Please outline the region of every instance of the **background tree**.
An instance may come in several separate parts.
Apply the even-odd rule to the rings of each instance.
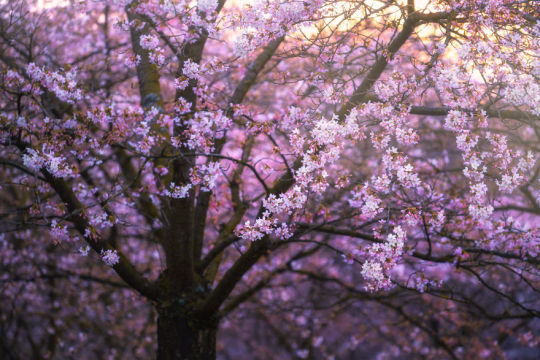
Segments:
[[[485,0],[481,1],[260,1],[247,3],[219,0],[77,1],[51,2],[20,0],[0,3],[1,238],[0,355],[4,358],[152,358],[164,359],[373,358],[536,358],[539,353],[539,204],[540,68],[540,10],[536,1]]]

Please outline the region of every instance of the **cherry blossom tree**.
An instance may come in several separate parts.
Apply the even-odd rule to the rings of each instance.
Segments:
[[[540,352],[540,186],[540,8],[536,0],[312,1],[259,0],[246,2],[218,0],[82,0],[60,1],[17,0],[0,2],[0,232],[0,356],[7,359],[32,358],[284,359],[433,358],[535,358]]]

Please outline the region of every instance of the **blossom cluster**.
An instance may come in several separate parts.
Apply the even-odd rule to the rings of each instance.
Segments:
[[[383,211],[382,205],[382,201],[374,191],[373,192],[367,184],[351,192],[351,197],[348,201],[350,206],[354,208],[359,208],[361,211],[361,215],[366,219],[373,219],[378,214]]]
[[[119,263],[119,259],[120,259],[118,255],[117,250],[112,250],[108,249],[106,250],[102,250],[101,253],[101,257],[103,262],[109,266],[113,266]]]
[[[159,40],[156,35],[148,34],[146,35],[141,35],[140,40],[140,46],[144,49],[148,51],[148,56],[150,61],[158,66],[163,66],[165,62],[165,58],[164,51],[159,45]]]
[[[506,136],[499,134],[493,134],[487,130],[482,136],[474,132],[475,128],[482,129],[485,125],[485,114],[481,112],[478,116],[480,120],[476,123],[471,115],[463,111],[453,110],[446,116],[444,127],[456,134],[456,146],[461,151],[465,166],[463,172],[464,176],[469,180],[471,199],[468,209],[470,214],[474,219],[485,222],[493,212],[493,206],[487,202],[487,193],[488,189],[487,180],[488,164],[495,166],[500,174],[500,178],[495,180],[499,190],[509,193],[525,182],[535,162],[533,155],[530,151],[526,156],[519,152],[514,151],[508,147]],[[481,147],[482,143],[489,144],[489,151],[482,151]]]
[[[261,239],[263,236],[273,234],[282,239],[287,239],[292,235],[292,231],[286,223],[279,223],[278,216],[284,214],[292,214],[294,211],[302,208],[307,200],[307,196],[299,185],[295,185],[292,189],[277,196],[272,194],[262,201],[266,210],[260,218],[256,219],[252,226],[249,220],[241,228],[237,230],[237,234],[245,240],[255,241]]]
[[[200,165],[195,167],[191,169],[190,174],[190,180],[192,185],[195,186],[200,185],[201,191],[212,191],[215,187],[220,175],[220,169],[219,162],[208,162],[210,163]]]
[[[198,0],[197,2],[197,6],[199,10],[206,13],[210,13],[217,9],[218,1],[216,0]]]
[[[169,183],[169,188],[162,191],[161,195],[177,199],[186,198],[194,187],[199,186],[201,191],[212,191],[216,186],[221,170],[218,162],[211,162],[195,166],[190,171],[189,182],[183,185],[177,185],[173,182]]]
[[[279,223],[278,216],[285,214],[291,215],[294,211],[302,208],[307,200],[307,193],[311,191],[317,194],[322,194],[329,184],[328,179],[327,167],[337,161],[344,148],[345,140],[357,141],[363,138],[363,134],[357,120],[357,113],[355,109],[341,122],[336,114],[329,120],[317,114],[318,118],[304,136],[297,127],[293,133],[293,147],[298,150],[302,160],[302,164],[294,173],[296,185],[284,193],[277,195],[271,194],[262,202],[266,210],[261,218],[257,219],[252,226],[249,221],[236,233],[244,239],[253,241],[261,238],[266,234],[270,234],[275,231],[279,232],[281,239],[283,233],[290,235],[290,230],[284,230],[285,224],[281,224],[281,228],[277,228]]]
[[[67,225],[60,225],[60,223],[55,219],[53,219],[50,226],[51,226],[50,231],[54,243],[57,244],[63,241],[68,241],[72,238],[71,237],[67,229]]]
[[[279,239],[285,240],[290,238],[293,234],[293,232],[290,226],[283,222],[279,223],[278,219],[274,216],[269,211],[265,211],[261,217],[256,219],[252,226],[250,220],[246,221],[244,225],[236,231],[238,236],[239,236],[246,240],[255,241],[262,239],[265,235],[275,235]]]
[[[373,90],[380,100],[386,103],[391,102],[389,103],[396,104],[402,101],[403,98],[407,98],[415,96],[417,91],[422,88],[409,78],[406,73],[394,71],[386,79],[381,79],[374,84]]]
[[[192,185],[193,184],[188,183],[188,184],[180,186],[175,184],[176,183],[172,182],[169,185],[170,189],[165,189],[162,193],[163,196],[167,196],[172,198],[179,199],[186,198],[189,194],[190,189],[191,191]]]
[[[226,130],[231,126],[232,121],[221,112],[223,111],[199,111],[192,117],[183,121],[187,129],[183,135],[186,137],[185,144],[189,149],[198,150],[205,152],[211,152],[213,149],[213,140],[221,138]],[[179,144],[183,144],[181,141]]]
[[[372,244],[366,251],[367,259],[363,264],[361,274],[367,282],[366,287],[367,291],[377,291],[390,288],[392,284],[389,273],[403,255],[403,250],[406,237],[406,233],[400,226],[396,226],[383,243]]]
[[[355,142],[363,139],[364,135],[363,131],[358,122],[358,114],[356,109],[353,109],[342,122],[335,113],[330,120],[323,117],[316,121],[306,136],[297,135],[293,140],[295,149],[302,150],[302,164],[299,169],[295,171],[295,179],[298,184],[305,188],[320,194],[328,187],[328,174],[326,170],[329,166],[337,161],[345,146],[347,140]]]
[[[41,84],[45,88],[56,95],[59,100],[72,104],[83,99],[83,94],[81,89],[77,87],[76,74],[75,68],[66,72],[58,71],[47,71],[33,63],[29,63],[26,68],[26,72],[33,82]]]
[[[39,171],[44,167],[52,176],[60,178],[68,178],[74,175],[73,171],[66,162],[64,157],[56,155],[53,151],[47,151],[45,147],[42,152],[30,148],[27,149],[27,153],[22,155],[23,164],[31,170],[35,171]]]
[[[283,2],[279,1],[271,2],[260,0],[251,3],[242,10],[242,16],[233,20],[237,29],[238,34],[234,43],[235,53],[239,56],[245,56],[249,54],[254,50],[269,41],[281,36],[289,29],[313,17],[324,1],[318,0],[308,2],[292,1],[287,1]]]

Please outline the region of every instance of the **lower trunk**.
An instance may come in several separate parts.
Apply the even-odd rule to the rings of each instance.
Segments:
[[[159,314],[157,326],[158,328],[158,343],[157,360],[216,360],[216,342],[217,324],[209,325],[207,319],[191,319],[176,315],[166,314]],[[207,324],[203,326],[199,324]]]

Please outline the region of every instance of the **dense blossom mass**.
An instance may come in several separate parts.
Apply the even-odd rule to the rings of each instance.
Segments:
[[[267,0],[243,1],[207,0],[0,0],[0,358],[157,359],[532,359],[540,357],[540,10],[538,1],[484,0],[313,0],[309,1]]]

